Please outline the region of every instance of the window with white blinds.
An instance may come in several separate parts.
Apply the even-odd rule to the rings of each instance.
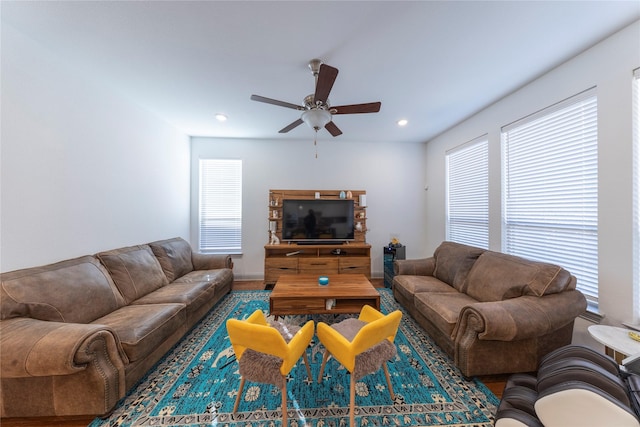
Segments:
[[[636,323],[640,321],[640,68],[634,71],[633,116],[633,202],[634,209],[633,216],[633,267],[635,304],[634,305],[634,314]]]
[[[597,309],[598,293],[598,203],[597,96],[594,88],[502,128],[503,161],[503,252],[560,265],[576,276],[578,289],[586,296],[591,306]]]
[[[488,137],[483,136],[446,153],[446,182],[447,212],[446,235],[447,240],[469,245],[488,249],[489,223],[488,168]]]
[[[242,233],[242,161],[231,159],[199,159],[199,248],[201,252],[238,254],[242,251],[241,241]]]

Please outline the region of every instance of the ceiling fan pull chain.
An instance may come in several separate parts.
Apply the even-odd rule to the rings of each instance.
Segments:
[[[315,131],[314,138],[315,156],[316,160],[318,158],[317,141],[317,128]]]

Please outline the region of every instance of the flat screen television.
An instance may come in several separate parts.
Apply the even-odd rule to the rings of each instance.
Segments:
[[[284,241],[301,243],[339,243],[354,240],[354,201],[349,199],[311,199],[307,200],[285,199],[282,206],[283,218],[282,235]]]

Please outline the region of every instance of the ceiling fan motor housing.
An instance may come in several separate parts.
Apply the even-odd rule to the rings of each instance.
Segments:
[[[315,99],[315,94],[310,94],[304,98],[304,106],[308,109],[318,108],[328,110],[329,106],[330,106],[328,98],[324,103],[321,101],[316,102]]]

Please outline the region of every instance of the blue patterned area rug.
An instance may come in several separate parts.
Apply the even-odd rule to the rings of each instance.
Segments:
[[[281,398],[279,389],[274,386],[246,382],[237,414],[232,413],[240,378],[224,322],[229,318],[245,318],[258,308],[268,313],[268,291],[235,291],[228,295],[129,392],[108,419],[95,419],[88,427],[125,426],[281,426]],[[498,400],[479,380],[465,380],[449,359],[405,311],[396,340],[398,357],[388,365],[396,398],[391,401],[383,371],[361,378],[357,384],[355,417],[357,426],[467,426],[492,427]],[[289,425],[324,427],[349,425],[349,378],[347,372],[332,358],[327,362],[322,383],[316,383],[324,349],[315,338],[308,351],[314,381],[308,382],[305,365],[301,360],[291,371],[287,388]],[[389,289],[379,289],[381,296],[381,310],[386,313],[399,308]],[[312,316],[315,321],[332,323],[342,319],[331,315]],[[286,323],[301,324],[307,320],[306,316],[286,316]]]

